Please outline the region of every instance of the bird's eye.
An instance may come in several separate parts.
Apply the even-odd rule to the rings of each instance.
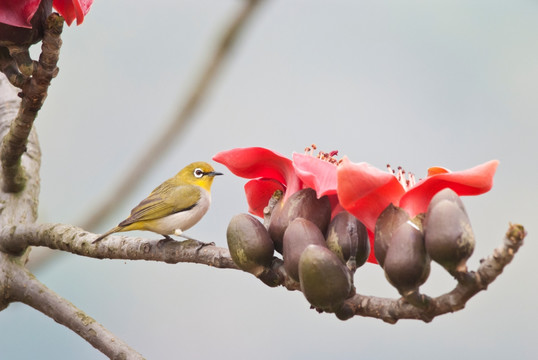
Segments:
[[[196,178],[200,178],[204,176],[204,171],[202,169],[198,168],[196,168],[193,173]]]

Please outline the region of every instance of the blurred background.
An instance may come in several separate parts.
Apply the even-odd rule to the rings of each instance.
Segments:
[[[469,264],[472,270],[500,244],[510,221],[524,224],[529,234],[520,252],[490,288],[471,299],[464,310],[435,318],[432,323],[403,320],[392,326],[376,319],[356,317],[345,322],[313,311],[301,293],[267,287],[247,273],[192,264],[173,265],[141,261],[97,260],[63,253],[34,268],[36,276],[149,359],[203,358],[246,359],[407,358],[537,358],[536,336],[538,332],[536,214],[538,174],[536,142],[538,138],[538,1],[421,1],[417,0],[291,1],[266,1],[255,13],[197,113],[166,153],[155,159],[130,196],[118,202],[114,213],[92,231],[100,233],[117,224],[156,186],[193,160],[209,161],[218,151],[247,146],[265,146],[288,156],[314,143],[323,151],[337,150],[355,162],[366,161],[382,168],[388,163],[424,177],[429,166],[438,165],[460,171],[492,159],[500,160],[492,191],[482,196],[464,199],[478,243]],[[47,100],[36,121],[43,153],[41,177],[40,221],[82,225],[115,190],[122,179],[176,115],[228,23],[244,2],[237,0],[158,0],[151,3],[96,0],[82,25],[64,29],[59,76],[53,80]],[[0,359],[101,359],[105,357],[74,333],[26,305],[14,304],[0,314]],[[244,180],[234,176],[218,163],[216,169],[227,174],[214,182],[212,209],[188,235],[226,247],[225,231],[230,217],[247,209],[243,191]],[[367,264],[354,276],[358,293],[397,298],[378,266]],[[451,290],[456,283],[437,265],[422,290],[433,297]],[[155,238],[151,233],[130,233]]]

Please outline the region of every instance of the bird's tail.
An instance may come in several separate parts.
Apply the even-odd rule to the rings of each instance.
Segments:
[[[122,231],[123,227],[116,226],[105,233],[101,235],[92,242],[92,244],[94,244],[100,241],[111,234],[117,232]]]

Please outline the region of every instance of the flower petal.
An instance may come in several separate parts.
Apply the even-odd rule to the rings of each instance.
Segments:
[[[65,20],[68,25],[71,25],[76,18],[78,26],[83,22],[85,16],[88,12],[94,0],[53,0],[53,6],[62,16]]]
[[[367,163],[351,163],[347,157],[344,157],[342,163],[338,166],[337,175],[338,196],[341,206],[356,217],[372,232],[374,231],[377,218],[386,207],[391,203],[397,206],[405,191],[394,175],[390,174],[389,172],[380,170]]]
[[[297,176],[301,179],[305,187],[313,188],[316,191],[318,199],[325,195],[331,195],[336,194],[337,182],[337,166],[333,164],[310,155],[294,153],[292,157]]]
[[[439,174],[449,173],[450,171],[447,169],[443,167],[435,166],[436,167],[432,167],[428,168],[428,172],[427,175],[428,177]]]
[[[251,147],[249,148],[238,148],[218,153],[212,159],[224,165],[233,173],[238,176],[251,179],[273,179],[279,182],[286,187],[285,199],[302,188],[302,183],[296,174],[291,160],[271,150],[259,147]]]
[[[33,16],[37,10],[41,1],[42,0],[2,0],[0,3],[0,23],[2,23],[16,27],[31,28],[32,26],[30,22]]]
[[[399,206],[405,209],[411,217],[426,211],[429,203],[431,199],[436,193],[445,188],[449,188],[455,191],[459,195],[478,195],[486,192],[490,190],[493,184],[493,177],[499,162],[497,160],[493,160],[466,170],[454,172],[438,172],[420,181],[403,196],[400,201]]]
[[[284,186],[279,182],[275,180],[269,179],[257,179],[247,182],[244,186],[250,213],[263,218],[264,216],[263,210],[267,206],[270,199],[276,190],[280,190],[284,192],[285,190]]]

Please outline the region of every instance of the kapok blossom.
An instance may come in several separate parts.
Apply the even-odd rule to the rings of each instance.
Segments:
[[[12,26],[26,28],[32,28],[31,20],[38,8],[42,0],[2,0],[0,3],[0,22]],[[69,26],[76,18],[78,26],[82,23],[94,0],[52,0],[52,6],[65,20]]]
[[[427,177],[415,183],[414,175],[406,175],[403,169],[384,171],[364,162],[354,164],[344,157],[337,171],[337,187],[338,199],[342,207],[360,220],[367,228],[370,236],[371,248],[373,249],[373,235],[377,219],[383,210],[390,204],[401,207],[412,217],[427,210],[430,200],[436,193],[445,188],[453,189],[458,195],[478,195],[489,191],[493,184],[493,179],[498,163],[496,159],[466,170],[453,172],[441,167],[434,167],[429,169]],[[373,250],[368,260],[370,262],[376,262]]]
[[[267,205],[271,197],[276,190],[284,191],[283,201],[296,192],[304,188],[312,188],[316,191],[318,198],[327,195],[331,201],[333,209],[338,208],[336,193],[336,165],[327,160],[315,157],[310,154],[302,154],[294,153],[291,160],[276,152],[265,148],[258,147],[238,148],[218,153],[212,159],[224,165],[235,175],[252,180],[246,183],[245,190],[250,213],[263,217],[263,210]]]

